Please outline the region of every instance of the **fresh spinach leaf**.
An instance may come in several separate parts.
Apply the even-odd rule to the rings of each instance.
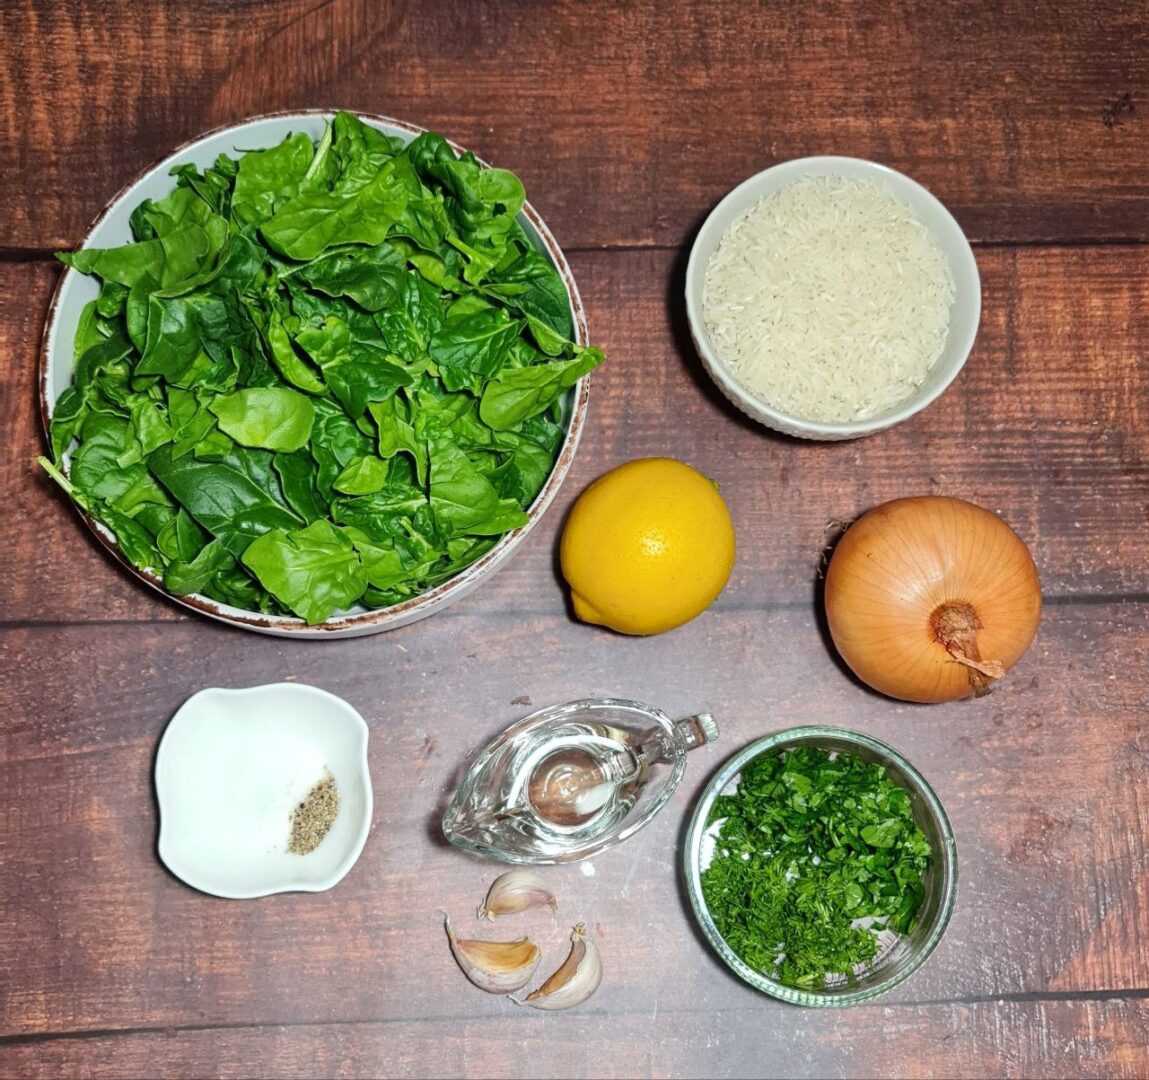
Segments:
[[[479,394],[485,382],[499,373],[510,347],[522,331],[522,323],[511,319],[502,311],[490,307],[447,323],[433,334],[428,346],[428,352],[438,366],[444,385],[450,390],[468,389]]]
[[[529,367],[508,369],[497,378],[487,383],[480,403],[480,417],[495,431],[509,430],[524,420],[543,412],[566,390],[601,362],[603,356],[596,349],[588,348],[572,359],[554,361]]]
[[[255,387],[216,397],[209,406],[222,431],[241,445],[287,452],[299,450],[309,442],[314,421],[314,410],[311,400],[304,395],[283,387]]]
[[[392,305],[405,285],[405,279],[409,273],[405,260],[390,244],[382,243],[372,247],[341,249],[329,252],[300,269],[299,276],[314,289],[332,297],[349,297],[369,312],[377,312]]]
[[[528,438],[504,433],[501,443],[504,447],[508,445],[513,447],[512,453],[490,479],[501,497],[513,499],[521,506],[529,507],[542,489],[552,469],[554,457],[553,451]]]
[[[438,565],[428,579],[428,584],[434,586],[450,578],[477,560],[494,546],[497,538],[484,536],[457,538],[448,542],[448,556],[445,562]]]
[[[167,417],[173,432],[173,457],[178,458],[191,451],[207,434],[214,424],[213,418],[192,392],[175,386],[167,388]]]
[[[321,394],[326,392],[327,388],[321,377],[299,356],[294,347],[288,331],[280,315],[273,311],[270,315],[264,331],[266,341],[275,364],[283,378],[293,386],[312,394]]]
[[[336,611],[351,607],[367,588],[367,574],[349,538],[327,520],[321,520],[294,532],[274,529],[253,541],[243,554],[242,561],[268,591],[288,608],[311,624],[322,623]]]
[[[390,361],[374,342],[354,339],[351,327],[340,319],[328,316],[321,327],[309,326],[301,330],[296,339],[322,370],[327,384],[352,418],[357,420],[365,413],[369,402],[385,400],[401,387],[411,385],[415,378],[402,367]]]
[[[340,112],[334,119],[331,129],[332,136],[330,151],[335,173],[334,188],[347,195],[364,188],[394,156],[403,150],[402,141],[381,132],[348,113]]]
[[[170,173],[177,178],[177,186],[194,191],[217,214],[226,219],[229,218],[232,187],[238,171],[238,162],[221,154],[214,165],[206,169],[201,174],[192,163],[174,167]],[[137,239],[147,238],[137,233]]]
[[[54,407],[50,432],[51,453],[54,462],[60,463],[88,409],[88,405],[83,393],[74,384],[66,388]]]
[[[210,357],[205,353],[203,339],[206,328],[227,321],[226,307],[220,298],[205,293],[171,298],[163,298],[153,295],[149,298],[146,338],[142,356],[135,369],[137,375],[160,375],[174,385],[194,384],[211,365]],[[194,369],[194,377],[188,377]]]
[[[123,312],[130,290],[127,286],[111,281],[105,281],[102,286],[100,294],[96,302],[96,313],[105,319],[114,319]]]
[[[294,260],[312,260],[332,244],[380,244],[405,208],[408,193],[395,176],[393,166],[388,161],[367,183],[351,192],[308,192],[287,201],[261,229],[263,237],[274,251]]]
[[[279,477],[284,499],[291,509],[309,524],[327,516],[328,509],[326,501],[319,495],[317,483],[318,467],[308,449],[301,449],[290,453],[276,453],[273,459],[274,468]]]
[[[205,592],[212,581],[220,572],[236,565],[236,558],[220,540],[214,538],[190,559],[173,558],[164,572],[164,587],[174,595],[179,596]]]
[[[90,412],[80,427],[80,443],[72,457],[69,474],[73,484],[91,498],[111,503],[123,497],[138,483],[147,479],[147,468],[139,463],[126,467],[120,465],[119,459],[129,449],[132,437],[129,423],[121,418],[102,412]]]
[[[488,281],[483,290],[485,295],[502,299],[509,306],[531,318],[533,327],[540,322],[554,337],[543,335],[547,344],[538,342],[544,350],[553,355],[552,349],[559,341],[569,341],[573,336],[573,325],[568,294],[558,274],[544,255],[533,249],[525,252],[494,280]]]
[[[526,524],[527,516],[513,500],[500,498],[490,481],[480,473],[457,446],[446,438],[438,438],[430,446],[430,504],[437,523],[447,535],[501,533]]]
[[[367,495],[381,490],[388,482],[389,470],[387,462],[376,456],[370,455],[355,460],[342,471],[332,484],[336,491],[350,495]]]
[[[76,358],[81,357],[87,350],[101,341],[104,337],[98,310],[99,299],[87,303],[82,310],[77,325],[73,340],[73,353]]]
[[[82,392],[87,391],[100,377],[105,375],[121,361],[132,355],[133,345],[117,328],[107,337],[97,336],[95,342],[79,354],[74,375],[73,387]]]
[[[136,519],[112,507],[102,507],[99,513],[100,518],[115,534],[120,551],[133,565],[142,570],[152,570],[162,567],[163,560],[155,545],[153,537]]]
[[[395,304],[375,314],[375,321],[383,336],[389,351],[400,356],[406,363],[416,363],[426,355],[430,340],[443,324],[444,316],[440,293],[432,284],[416,273],[408,272],[396,292]]]
[[[209,537],[186,511],[180,508],[156,534],[156,546],[168,560],[192,560],[209,541]]]
[[[216,572],[202,589],[204,595],[219,602],[230,605],[245,611],[280,615],[287,614],[287,609],[277,602],[244,567],[234,560],[232,565],[224,567]]]
[[[192,451],[196,459],[200,461],[222,461],[226,459],[234,452],[235,444],[231,438],[220,431],[213,421],[212,425],[195,444]],[[173,459],[177,456],[173,452]]]
[[[426,442],[417,438],[409,419],[408,410],[399,396],[395,395],[381,402],[371,404],[368,409],[377,426],[379,456],[387,460],[402,452],[409,454],[416,470],[417,482],[421,487],[427,485],[428,453]]]
[[[90,273],[130,288],[140,282],[151,279],[162,288],[170,288],[196,273],[218,252],[226,237],[226,224],[214,214],[205,227],[193,221],[175,229],[166,236],[110,249],[84,249],[71,253],[60,253],[57,257],[67,265],[83,273]]]
[[[240,157],[231,200],[232,213],[243,225],[259,224],[272,216],[277,207],[298,193],[312,163],[315,151],[312,141],[306,134],[301,132],[287,138],[277,146],[264,150],[249,151]]]
[[[129,403],[130,414],[128,446],[117,460],[122,468],[142,460],[156,448],[174,440],[174,432],[165,417],[160,403],[144,395],[136,395]]]
[[[200,525],[224,544],[233,555],[241,556],[253,539],[272,529],[292,529],[301,525],[301,519],[277,502],[240,470],[224,462],[200,461],[193,454],[174,460],[168,445],[153,451],[147,461],[152,473],[175,499]]]
[[[318,465],[316,484],[323,498],[331,499],[334,493],[334,480],[352,460],[371,453],[371,442],[339,407],[325,400],[316,403],[316,416],[311,439],[311,452]]]

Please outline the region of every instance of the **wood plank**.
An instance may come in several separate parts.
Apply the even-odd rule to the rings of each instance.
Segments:
[[[5,451],[0,458],[0,488],[5,494],[9,514],[5,571],[0,580],[0,618],[6,621],[56,621],[69,618],[99,621],[185,618],[180,609],[128,575],[94,538],[64,496],[34,461],[46,450],[39,409],[39,349],[50,297],[59,274],[55,264],[47,261],[0,263],[0,354],[7,360],[0,371],[0,414],[5,420]]]
[[[171,1030],[0,1045],[0,1067],[8,1076],[152,1077],[195,1074],[222,1077],[422,1077],[461,1076],[554,1078],[582,1075],[609,1077],[713,1076],[867,1077],[979,1077],[1057,1078],[1075,1074],[1137,1079],[1148,1069],[1149,1005],[1143,1000],[1041,1001],[925,1004],[895,1009],[872,1006],[804,1013],[761,999],[703,1014],[695,1010],[670,1015],[635,994],[619,1009],[547,1016],[500,1007],[496,1016],[406,1020],[400,1025],[373,1018],[359,1022],[297,1027]]]
[[[1000,512],[1032,546],[1048,597],[1144,594],[1149,590],[1149,372],[1141,358],[1149,330],[1146,247],[980,251],[985,303],[981,332],[966,369],[946,395],[918,417],[888,432],[848,444],[817,444],[774,436],[729,407],[702,371],[683,323],[679,294],[682,264],[667,252],[582,253],[573,258],[595,339],[606,348],[610,361],[594,375],[589,420],[575,464],[554,508],[507,568],[464,603],[466,610],[559,613],[565,602],[553,579],[554,546],[567,506],[594,476],[632,457],[667,454],[685,459],[721,483],[735,518],[740,553],[731,584],[717,603],[720,611],[808,601],[828,523],[850,518],[891,497],[931,492],[961,496]],[[64,500],[30,463],[43,444],[34,404],[35,369],[44,312],[55,272],[46,263],[0,264],[0,296],[9,297],[0,327],[0,346],[11,360],[0,375],[0,404],[10,421],[10,451],[0,462],[0,478],[14,508],[9,521],[9,573],[0,580],[0,610],[6,620],[182,619],[182,611],[137,585],[92,541]]]
[[[781,726],[830,721],[868,731],[898,747],[930,778],[951,817],[960,848],[960,899],[950,929],[930,963],[888,998],[894,1016],[904,1003],[1033,994],[1143,991],[1149,987],[1149,956],[1130,944],[1149,939],[1146,902],[1149,760],[1143,726],[1149,606],[1073,604],[1051,608],[1035,650],[983,701],[925,708],[898,705],[863,691],[828,658],[817,622],[807,610],[708,615],[659,640],[622,639],[554,617],[450,613],[379,638],[346,641],[334,648],[246,637],[202,622],[0,630],[8,679],[0,689],[0,791],[4,791],[0,853],[5,879],[0,955],[21,957],[0,982],[0,1029],[12,1035],[195,1025],[269,1025],[440,1018],[445,1026],[497,1022],[507,1006],[468,988],[447,954],[438,910],[448,908],[465,927],[498,867],[443,846],[436,825],[468,750],[534,706],[606,693],[653,702],[678,715],[708,707],[723,727],[720,743],[697,752],[672,803],[644,833],[590,863],[544,869],[561,902],[557,931],[545,912],[526,916],[507,931],[538,933],[548,964],[562,959],[564,929],[583,919],[601,936],[607,974],[591,1015],[659,1011],[645,1028],[656,1041],[669,1036],[690,1012],[762,1009],[766,1003],[724,971],[692,928],[679,890],[676,853],[684,817],[708,774],[737,747]],[[377,796],[373,835],[353,872],[333,891],[233,903],[203,897],[168,875],[156,859],[151,771],[157,738],[177,704],[202,685],[254,685],[287,677],[327,687],[361,708],[371,727],[370,763]],[[748,1054],[758,1028],[740,1022],[722,1033],[735,1054]],[[791,1045],[806,1015],[785,1014]]]
[[[266,111],[333,104],[391,115],[436,128],[523,177],[536,204],[567,246],[679,245],[726,190],[771,163],[808,154],[838,153],[872,158],[910,173],[948,203],[975,241],[1149,238],[1149,128],[1143,114],[1149,28],[1138,0],[1111,3],[997,2],[759,5],[732,0],[667,8],[657,0],[589,7],[582,0],[518,3],[375,4],[364,0],[236,4],[220,0],[148,0],[138,3],[11,0],[0,15],[0,174],[22,180],[7,186],[5,245],[37,249],[76,245],[105,201],[166,150],[211,128]]]
[[[1149,129],[1143,116],[1149,19],[1135,0],[811,5],[446,1],[437,5],[343,0],[142,0],[138,4],[13,0],[0,6],[0,174],[9,177],[0,258],[0,414],[8,421],[0,482],[9,502],[0,613],[0,1075],[453,1075],[1144,1076],[1149,1074],[1149,682],[1149,384],[1142,354],[1149,335]],[[584,444],[556,508],[500,576],[446,613],[389,635],[326,647],[258,638],[187,616],[112,564],[31,461],[41,448],[33,372],[55,266],[37,255],[78,242],[96,211],[124,182],[177,142],[259,111],[331,104],[391,114],[435,127],[523,176],[532,198],[568,249],[608,364],[596,378]],[[744,176],[790,156],[836,152],[871,157],[907,171],[947,202],[978,247],[985,297],[982,333],[966,372],[940,402],[900,429],[841,447],[801,443],[764,433],[727,406],[700,370],[680,310],[685,244],[711,205]],[[934,783],[955,825],[961,866],[958,911],[932,962],[882,1002],[843,1011],[796,1011],[760,996],[728,975],[692,927],[676,872],[683,820],[711,770],[747,740],[786,725],[831,721],[866,730],[902,749]],[[449,908],[463,927],[499,867],[445,847],[436,824],[468,750],[534,706],[606,692],[649,700],[677,714],[711,708],[724,728],[720,743],[694,753],[682,788],[648,831],[589,863],[543,871],[562,901],[557,926],[542,912],[483,931],[536,937],[548,971],[564,956],[569,924],[585,918],[604,950],[605,984],[583,1010],[548,1018],[470,988],[447,955],[438,908]],[[288,677],[342,693],[368,717],[377,807],[361,862],[334,891],[229,904],[188,890],[158,863],[151,773],[158,736],[177,705],[204,684],[251,685]],[[827,526],[895,495],[928,491],[965,496],[1002,513],[1033,546],[1049,601],[1035,646],[987,700],[930,708],[898,705],[865,692],[832,659],[815,611],[815,573]],[[569,621],[553,555],[564,509],[592,478],[621,460],[670,452],[718,479],[736,517],[740,556],[730,585],[709,613],[658,640],[625,639]]]

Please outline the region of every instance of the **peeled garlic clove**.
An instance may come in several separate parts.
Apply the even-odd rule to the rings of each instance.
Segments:
[[[544,1010],[562,1010],[578,1005],[591,996],[600,984],[602,975],[601,960],[597,945],[587,936],[584,924],[579,923],[571,932],[572,947],[563,965],[547,979],[541,987],[517,1003]]]
[[[518,913],[534,907],[549,906],[553,913],[557,907],[557,900],[535,873],[525,870],[514,870],[503,874],[492,883],[484,903],[478,910],[476,917],[492,921],[499,916]]]
[[[478,987],[490,993],[509,994],[524,987],[533,975],[541,959],[541,951],[525,937],[511,942],[496,942],[468,939],[459,940],[455,935],[449,915],[445,915],[445,925],[452,953],[466,977]]]

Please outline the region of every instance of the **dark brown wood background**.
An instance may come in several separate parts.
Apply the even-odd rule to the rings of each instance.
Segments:
[[[1149,12],[1141,1],[902,3],[437,2],[172,0],[7,0],[0,11],[0,405],[5,529],[0,600],[0,1075],[36,1075],[1143,1076],[1149,1073],[1149,227]],[[588,428],[560,501],[507,568],[477,593],[428,621],[373,639],[289,644],[195,619],[134,582],[102,553],[31,461],[43,444],[33,403],[38,344],[57,270],[50,252],[79,244],[93,215],[127,180],[175,145],[211,127],[273,109],[324,105],[384,113],[435,128],[519,174],[570,258],[608,364],[594,377]],[[742,419],[709,386],[689,345],[680,297],[688,241],[710,207],[734,184],[774,162],[815,152],[864,155],[908,172],[947,202],[974,242],[985,288],[982,330],[964,373],[940,402],[901,427],[855,443],[819,445],[778,438]],[[760,733],[811,721],[845,722],[896,744],[924,770],[949,810],[959,840],[961,893],[951,928],[929,964],[885,1000],[840,1012],[803,1011],[768,1000],[729,976],[693,930],[675,875],[680,827],[700,784],[725,756]],[[579,1012],[536,1015],[471,988],[448,957],[437,908],[465,920],[498,868],[443,847],[434,824],[466,750],[534,706],[601,692],[636,697],[679,712],[710,708],[724,726],[720,743],[695,755],[676,798],[645,833],[590,864],[549,871],[564,917],[586,918],[600,938],[606,973],[601,991]],[[377,801],[373,832],[359,864],[333,892],[226,903],[187,889],[158,863],[151,767],[158,736],[177,705],[203,685],[245,686],[287,678],[342,694],[368,717]],[[1036,645],[987,700],[932,707],[903,706],[866,693],[835,664],[818,626],[814,582],[825,526],[890,497],[928,491],[964,496],[1003,514],[1033,547],[1048,601]],[[678,631],[650,640],[626,639],[570,622],[553,566],[563,508],[601,470],[648,453],[682,457],[720,482],[736,520],[740,555],[730,585],[710,611]],[[527,920],[551,963],[564,953],[562,932]]]

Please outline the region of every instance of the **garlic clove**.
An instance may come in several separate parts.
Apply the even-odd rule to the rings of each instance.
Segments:
[[[557,908],[557,900],[535,873],[527,870],[514,870],[503,874],[492,883],[484,902],[477,912],[477,918],[493,921],[499,916],[519,913],[534,907],[549,906],[553,914]]]
[[[532,977],[540,962],[541,953],[538,947],[524,937],[512,942],[497,942],[469,939],[457,939],[449,915],[445,915],[445,926],[452,953],[464,974],[475,985],[489,993],[508,994],[523,988]]]
[[[574,927],[571,934],[572,947],[564,963],[535,991],[522,1000],[513,999],[519,1004],[542,1010],[559,1010],[573,1007],[583,1002],[592,995],[601,983],[602,971],[600,954],[593,940],[588,937],[583,923]]]

